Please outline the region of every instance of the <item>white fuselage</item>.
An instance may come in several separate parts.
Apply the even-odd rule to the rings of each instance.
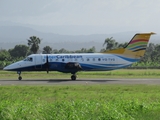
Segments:
[[[17,71],[45,71],[46,69],[46,62],[49,67],[50,72],[51,71],[70,72],[74,72],[74,70],[64,68],[67,63],[78,63],[81,67],[82,68],[81,71],[97,71],[112,70],[121,68],[126,67],[137,61],[136,59],[127,58],[121,55],[112,54],[94,53],[85,53],[83,54],[33,54],[29,56],[25,59],[21,61],[14,63],[4,68],[4,70]],[[75,72],[77,72],[76,70]]]

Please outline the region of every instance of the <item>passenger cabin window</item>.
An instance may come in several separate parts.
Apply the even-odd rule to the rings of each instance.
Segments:
[[[58,61],[58,59],[54,60],[57,61]]]

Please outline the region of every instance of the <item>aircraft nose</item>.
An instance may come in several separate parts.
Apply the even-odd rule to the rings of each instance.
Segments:
[[[11,67],[9,66],[7,66],[2,69],[4,70],[11,70]]]
[[[18,66],[17,63],[13,63],[13,64],[7,66],[3,68],[3,70],[10,71],[17,69]]]
[[[7,67],[4,67],[3,70],[7,70]]]

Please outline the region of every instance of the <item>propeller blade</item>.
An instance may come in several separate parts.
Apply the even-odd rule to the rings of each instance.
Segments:
[[[46,57],[46,70],[48,74],[49,72],[49,66],[48,55]]]

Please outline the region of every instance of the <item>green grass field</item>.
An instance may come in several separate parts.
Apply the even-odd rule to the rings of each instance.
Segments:
[[[119,69],[121,70],[107,71],[85,72],[77,72],[78,78],[84,78],[82,79],[89,78],[160,78],[160,70],[158,69],[145,69],[139,70],[131,69],[133,70],[127,69]],[[22,72],[22,75],[23,79],[54,79],[58,78],[66,79],[70,79],[71,74],[67,74],[58,72],[52,72],[52,71],[48,74],[45,72]],[[16,72],[0,71],[0,79],[17,79],[18,76]]]
[[[97,85],[90,85],[86,84],[84,85],[55,85],[57,86],[46,85],[42,86],[40,85],[32,86],[34,85],[26,86],[24,85],[0,86],[0,120],[156,120],[160,119],[160,85]],[[133,70],[124,69],[120,70],[104,72],[79,72],[78,75],[79,78],[136,78],[160,78],[160,70]],[[24,79],[54,79],[58,78],[63,79],[69,79],[71,74],[65,74],[57,72],[52,72],[48,74],[45,72],[23,72],[22,75]],[[17,73],[13,72],[0,71],[0,79],[17,79]]]
[[[64,84],[60,86],[0,86],[0,120],[76,120],[135,120],[158,120],[160,117],[160,87],[156,85],[69,85],[65,86]]]

